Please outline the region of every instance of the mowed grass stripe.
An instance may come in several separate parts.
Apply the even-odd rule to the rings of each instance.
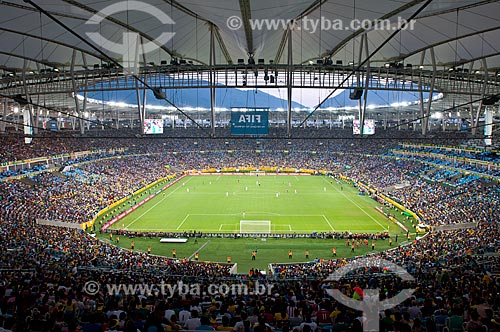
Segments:
[[[160,199],[160,200],[150,207],[147,210],[137,217],[130,223],[126,226],[126,229],[139,220],[148,213],[152,210],[158,205],[162,203],[163,201],[176,192],[179,188],[178,186],[177,188],[173,190],[167,195],[166,195]],[[190,178],[186,181],[190,181],[192,179]]]
[[[304,233],[338,231],[364,232],[373,229],[374,222],[384,229],[383,225],[388,223],[382,215],[372,215],[364,210],[372,208],[378,204],[367,197],[358,196],[355,188],[346,185],[342,192],[333,186],[326,186],[327,178],[318,176],[200,176],[186,177],[146,204],[112,227],[116,229],[128,224],[128,230],[190,231],[194,230],[206,232],[233,232],[239,229],[239,220],[271,220],[272,228],[279,232],[291,232]]]
[[[382,229],[382,230],[386,230],[386,228],[375,218],[369,213],[364,210],[361,206],[352,199],[349,197],[342,191],[337,188],[336,188],[334,184],[329,182],[324,178],[325,181],[327,182],[334,188],[345,197],[357,207],[365,214],[376,223],[383,228]]]

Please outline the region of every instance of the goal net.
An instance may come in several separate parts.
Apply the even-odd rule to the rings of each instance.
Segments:
[[[265,233],[270,234],[271,232],[271,221],[267,220],[240,220],[240,233]]]

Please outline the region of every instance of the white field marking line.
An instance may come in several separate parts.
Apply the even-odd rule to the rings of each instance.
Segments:
[[[198,253],[206,246],[212,241],[210,240],[209,240],[203,244],[199,249],[198,247],[198,250],[192,253],[188,258],[189,261],[196,253]]]
[[[216,177],[215,182],[220,181],[218,180],[222,177],[221,176],[217,176],[217,179]]]
[[[162,202],[171,195],[181,188],[181,186],[179,186],[167,195],[164,197],[143,213],[132,221],[132,222],[128,224],[125,228],[126,229],[129,227],[145,215]],[[190,177],[185,183],[189,182],[193,177]]]
[[[310,215],[304,214],[306,215],[296,214],[288,214],[268,213],[264,213],[266,212],[259,213],[245,212],[245,216],[254,215],[265,215],[263,216],[270,215],[282,217],[320,217],[324,218],[324,215]],[[191,216],[242,216],[242,213],[234,213],[220,214],[216,213],[214,214],[188,214]]]
[[[332,230],[333,231],[335,231],[334,227],[333,227],[328,218],[324,215],[323,216],[323,217]]]
[[[360,206],[354,201],[350,198],[342,191],[339,190],[334,186],[329,181],[324,178],[322,179],[325,181],[338,192],[342,194],[345,197],[352,203],[355,205],[365,214],[376,223],[384,230],[386,230],[386,228],[372,216],[369,214]]]
[[[234,197],[248,199],[248,196],[256,198],[260,198],[264,195],[274,195],[278,192],[285,197],[291,197],[294,193],[293,189],[289,189],[289,191],[287,194],[286,190],[276,191],[261,189],[256,189],[259,191],[251,191],[249,187],[248,191],[243,190],[229,191],[230,194]],[[296,194],[303,196],[317,196],[323,194],[316,191],[301,191]],[[192,194],[199,195],[213,195],[213,193],[205,192],[195,192]]]
[[[176,229],[177,230],[179,230],[181,227],[189,217],[191,215],[187,214],[186,216],[181,222]]]
[[[292,229],[293,232],[299,235],[304,235],[308,234],[310,235],[313,231],[310,229]],[[290,230],[286,229],[274,229],[274,231],[278,234],[282,234],[283,232],[287,232]],[[323,230],[316,230],[313,232],[322,233],[327,233],[331,232],[331,230],[325,229]],[[337,232],[343,231],[342,232],[348,231],[346,230],[337,230]],[[356,234],[356,232],[352,232],[355,234]]]
[[[232,228],[236,228],[234,227],[238,225],[237,224],[233,224],[224,223],[220,224],[219,229],[220,232],[224,226],[232,226]]]
[[[281,216],[281,214],[270,212],[269,213],[265,212],[244,212],[248,215],[268,215]]]
[[[175,232],[175,229],[166,229],[150,228],[142,228],[137,230],[138,232],[142,231],[159,232]]]
[[[299,181],[298,177],[296,176],[294,176],[295,180],[298,181]]]
[[[276,232],[283,231],[284,231],[284,229],[288,228],[289,231],[292,231],[292,227],[291,224],[271,224],[272,229]]]
[[[147,228],[142,228],[137,230],[139,231],[162,232],[174,232],[177,230],[173,229],[167,229]],[[298,229],[291,229],[295,232],[303,234],[310,234],[312,230],[308,229],[304,230]],[[355,234],[358,232],[347,229],[337,229],[336,232],[350,232]],[[284,232],[285,230],[276,229],[276,225],[272,226],[273,230],[278,233],[280,232]],[[233,229],[236,224],[221,224],[223,229],[224,228],[228,226],[234,226],[232,227]],[[367,230],[363,229],[363,232],[379,232],[380,230],[381,229],[373,230]],[[326,233],[330,230],[319,230],[318,233],[324,232]],[[291,225],[287,224],[282,224],[277,226],[290,226],[291,228]],[[233,230],[230,230],[224,231],[228,233],[233,232],[237,229]],[[108,239],[103,239],[104,242],[111,243]],[[408,244],[408,241],[403,242]],[[219,230],[222,231],[222,229]]]
[[[223,213],[217,214],[219,213],[216,213],[212,214],[190,214],[190,216],[238,216],[243,214],[241,213],[224,214]]]

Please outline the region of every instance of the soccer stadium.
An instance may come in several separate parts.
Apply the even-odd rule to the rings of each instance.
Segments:
[[[4,0],[0,2],[0,322],[0,332],[153,332],[176,331],[294,332],[374,331],[391,332],[500,332],[500,149],[498,125],[500,118],[500,0],[268,0]]]

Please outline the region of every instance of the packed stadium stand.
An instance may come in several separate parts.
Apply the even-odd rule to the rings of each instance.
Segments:
[[[177,314],[186,306],[208,317],[212,326],[235,325],[245,313],[258,321],[261,315],[272,328],[282,329],[285,320],[293,328],[311,319],[324,329],[343,329],[353,325],[359,313],[325,298],[325,285],[320,282],[347,261],[342,258],[289,265],[274,265],[267,275],[231,275],[228,265],[178,260],[128,251],[97,240],[89,232],[35,224],[35,219],[41,219],[80,223],[89,219],[102,208],[172,171],[162,165],[168,164],[177,169],[201,169],[208,166],[223,167],[238,165],[274,165],[331,170],[335,174],[342,174],[384,192],[421,216],[423,222],[432,225],[476,223],[476,228],[432,232],[422,239],[386,252],[371,255],[370,259],[384,258],[402,266],[415,277],[416,291],[410,299],[388,312],[383,324],[413,324],[430,331],[448,318],[458,315],[467,321],[476,319],[493,330],[496,326],[494,314],[498,304],[499,243],[500,231],[498,226],[500,190],[496,177],[483,167],[473,169],[482,175],[464,182],[456,181],[451,185],[444,185],[442,179],[470,172],[466,164],[458,164],[449,174],[441,170],[441,165],[419,157],[395,158],[394,151],[416,151],[393,140],[323,140],[321,146],[314,140],[261,140],[265,153],[256,154],[251,148],[255,146],[255,139],[227,141],[205,139],[198,142],[198,149],[207,151],[202,155],[192,149],[196,139],[168,140],[95,140],[88,144],[85,140],[65,140],[66,151],[59,148],[56,139],[47,138],[32,146],[30,151],[22,151],[22,144],[10,137],[2,147],[2,157],[14,151],[25,158],[56,154],[84,149],[134,147],[112,155],[101,154],[79,161],[69,160],[61,166],[74,165],[70,171],[39,172],[39,168],[30,169],[34,174],[19,178],[11,177],[0,183],[2,195],[1,214],[1,261],[4,298],[1,307],[4,326],[32,330],[75,329],[96,326],[103,330],[116,329],[144,328],[157,324],[166,324],[169,329],[186,323],[175,318],[164,319],[168,308]],[[271,296],[256,297],[166,298],[154,295],[117,297],[105,290],[91,297],[82,288],[90,280],[117,284],[122,282],[191,280],[190,276],[197,280],[251,283],[257,281],[276,284]],[[389,297],[406,286],[393,274],[384,275],[382,271],[359,271],[344,283],[327,285],[340,288],[349,296],[355,286],[377,286],[385,291],[382,297]],[[457,150],[440,152],[440,148],[432,148],[433,158],[463,155]],[[318,322],[319,312],[326,311],[330,317],[322,324]],[[386,190],[403,181],[410,184],[402,189]],[[480,308],[484,316],[475,319],[473,313]],[[467,155],[482,160],[481,152]],[[285,148],[292,152],[284,157],[281,150]],[[313,149],[319,151],[315,158],[309,152]],[[431,149],[421,145],[419,153]]]
[[[4,0],[0,2],[0,294],[0,332],[153,332],[176,331],[292,332],[500,332],[500,151],[499,130],[500,73],[499,0],[241,0],[237,1],[205,0]],[[259,188],[267,175],[285,189],[261,197],[250,206],[257,211],[232,213],[227,205],[221,213],[199,215],[203,224],[228,214],[240,223],[227,232],[222,221],[212,230],[183,227],[191,212],[172,229],[140,228],[141,218],[181,187],[184,201],[170,209],[192,208],[184,177],[218,179],[223,174],[238,184],[245,175]],[[325,214],[295,216],[300,218],[319,217],[328,231],[292,228],[292,220],[283,231],[272,228],[267,216],[293,217],[262,209],[263,201],[298,194],[280,175],[318,179],[322,184],[306,195],[327,200],[338,195],[376,225],[377,230],[337,228],[337,221],[355,224],[360,220],[329,220]],[[226,184],[220,197],[206,192],[203,201],[214,206],[223,198],[246,201],[246,187],[236,194]],[[142,208],[126,226],[120,220]],[[221,252],[218,256],[203,255],[210,246]],[[367,202],[377,219],[356,202]],[[264,254],[256,248],[266,244],[274,250]],[[244,223],[262,226],[243,233]],[[160,225],[171,211],[159,212]],[[237,257],[248,252],[246,265]],[[258,265],[263,254],[268,265]]]

